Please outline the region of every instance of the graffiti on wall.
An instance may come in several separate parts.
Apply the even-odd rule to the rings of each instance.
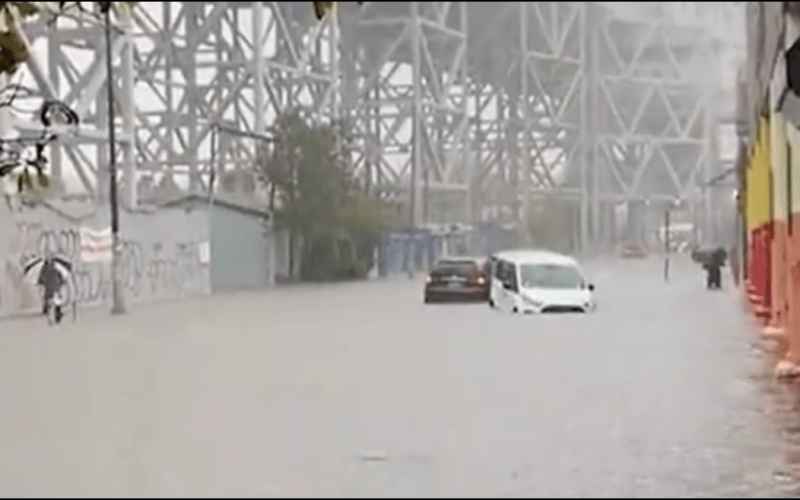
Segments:
[[[139,297],[142,291],[145,263],[145,258],[143,248],[141,244],[135,241],[127,240],[121,240],[120,262],[119,266],[120,282],[124,289],[134,297]]]
[[[185,284],[193,281],[198,274],[202,272],[199,254],[199,243],[192,242],[188,243],[177,243],[171,255],[165,252],[161,244],[154,244],[152,249],[151,256],[147,264],[146,273],[148,280],[151,294],[157,294],[164,290],[178,290],[184,288]]]
[[[64,228],[50,228],[38,222],[18,222],[5,250],[5,260],[0,267],[0,314],[36,310],[40,305],[40,291],[35,284],[36,277],[24,276],[24,264],[39,256],[57,255],[71,262],[73,267],[72,280],[65,289],[66,299],[81,304],[95,304],[110,300],[112,285],[112,275],[109,263],[88,263],[81,261],[81,235],[78,227]],[[199,249],[202,242],[192,241],[148,244],[132,239],[123,239],[120,243],[120,257],[118,267],[120,282],[126,295],[134,300],[178,297],[205,291],[208,287],[208,268],[201,263]]]

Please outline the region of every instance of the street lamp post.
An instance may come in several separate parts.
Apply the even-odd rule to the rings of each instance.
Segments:
[[[112,52],[111,41],[111,15],[112,1],[98,2],[101,11],[104,15],[105,27],[107,85],[109,153],[109,175],[110,179],[109,196],[111,216],[112,250],[111,262],[112,284],[112,315],[118,315],[126,313],[119,276],[120,247],[119,228],[119,217],[117,175],[115,120],[114,101]]]
[[[664,274],[664,278],[665,282],[669,282],[670,250],[670,207],[668,206],[664,213],[664,229],[665,227],[664,236],[665,253]]]
[[[671,219],[671,209],[678,209],[682,207],[683,203],[682,199],[676,199],[671,202],[673,203],[668,203],[664,213],[664,237],[665,251],[664,274],[664,278],[665,282],[669,282],[670,263],[671,243],[671,233],[670,229]]]

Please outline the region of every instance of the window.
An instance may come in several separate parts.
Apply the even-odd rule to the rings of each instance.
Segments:
[[[493,276],[494,278],[501,282],[503,281],[503,276],[502,272],[503,268],[503,262],[504,261],[492,258]]]
[[[514,264],[503,260],[497,260],[494,268],[495,268],[494,278],[500,283],[504,285],[510,285],[511,291],[518,291],[516,275],[516,268]]]
[[[508,281],[509,277],[509,263],[505,261],[501,261],[500,264],[499,278],[501,282],[506,283]]]
[[[507,279],[503,282],[509,284],[509,290],[513,292],[518,292],[517,273],[516,265],[512,263],[506,263],[506,277]]]
[[[521,279],[523,288],[569,289],[575,289],[583,287],[584,281],[578,270],[570,266],[547,264],[528,264],[521,267]]]
[[[447,275],[469,277],[477,273],[478,267],[475,262],[469,261],[460,261],[447,260],[443,261],[440,261],[435,267],[433,272],[442,275]]]

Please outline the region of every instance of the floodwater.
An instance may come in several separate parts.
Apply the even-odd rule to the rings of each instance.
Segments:
[[[6,495],[267,496],[453,496],[795,496],[800,487],[800,387],[773,381],[774,353],[763,342],[737,291],[706,292],[700,270],[687,259],[673,262],[671,283],[663,283],[663,263],[656,258],[644,261],[612,261],[589,264],[600,302],[597,314],[509,317],[481,305],[422,305],[422,279],[281,288],[269,292],[235,294],[131,308],[129,315],[112,319],[105,310],[83,311],[77,322],[50,329],[41,318],[0,321],[0,492]]]

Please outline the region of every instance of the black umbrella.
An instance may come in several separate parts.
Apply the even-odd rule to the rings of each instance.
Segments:
[[[694,261],[703,265],[710,265],[715,262],[717,265],[724,266],[727,258],[727,253],[724,248],[718,247],[700,247],[693,250],[691,256]]]
[[[24,267],[24,276],[37,275],[37,284],[44,284],[46,279],[45,272],[49,270],[55,271],[64,282],[70,281],[72,274],[72,264],[64,258],[56,257],[52,257],[48,259],[43,257],[36,257],[27,262]]]

